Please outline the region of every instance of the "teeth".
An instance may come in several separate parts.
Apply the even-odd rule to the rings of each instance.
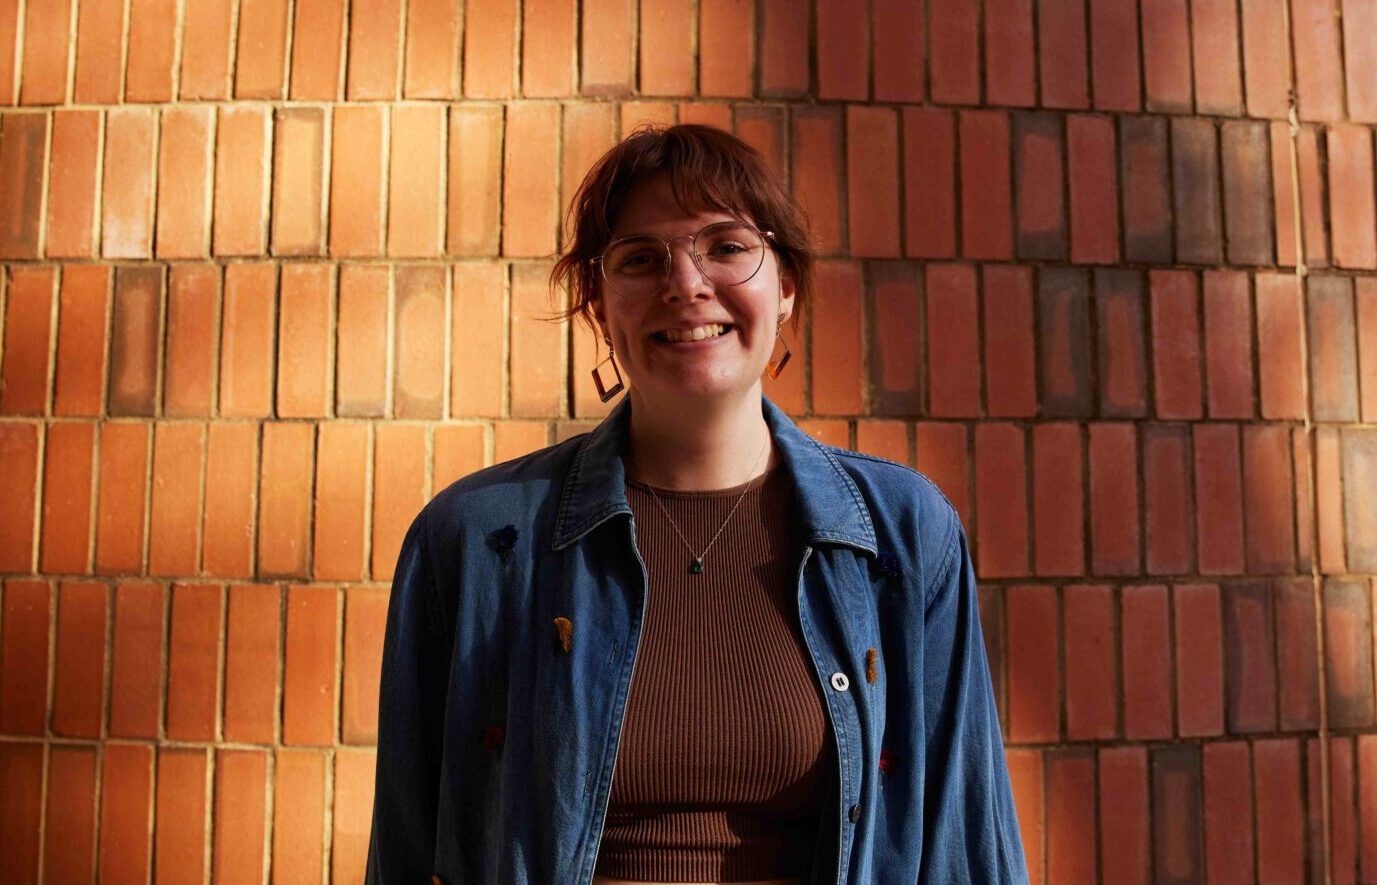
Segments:
[[[667,330],[662,333],[666,339],[672,342],[680,341],[699,340],[720,335],[726,330],[722,324],[710,324],[687,330]]]

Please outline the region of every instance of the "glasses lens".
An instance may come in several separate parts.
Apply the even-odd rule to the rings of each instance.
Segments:
[[[750,280],[763,264],[765,245],[762,235],[744,223],[732,221],[709,225],[698,232],[696,239],[699,265],[706,276],[714,285],[723,286],[737,285]],[[602,264],[604,276],[609,286],[621,296],[629,298],[651,297],[660,292],[665,283],[670,262],[664,242],[654,237],[632,237],[613,244],[604,253]]]
[[[605,278],[610,286],[619,294],[629,298],[648,297],[656,293],[664,281],[668,255],[664,242],[652,237],[633,237],[612,244],[604,254],[602,264]]]

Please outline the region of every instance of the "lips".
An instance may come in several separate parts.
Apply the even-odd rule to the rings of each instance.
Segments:
[[[654,332],[650,337],[657,342],[667,344],[691,344],[709,341],[725,336],[735,330],[735,325],[730,323],[700,323],[693,326],[685,326]],[[699,329],[704,329],[708,333],[693,337],[685,337]],[[670,332],[675,333],[676,337],[670,338]]]

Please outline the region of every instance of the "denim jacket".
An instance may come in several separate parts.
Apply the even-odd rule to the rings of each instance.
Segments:
[[[647,580],[625,491],[622,452],[632,404],[625,398],[593,431],[464,477],[433,496],[409,526],[394,575],[383,649],[375,794],[367,870],[369,883],[538,884],[589,885],[594,871],[646,606]],[[978,614],[975,576],[964,529],[952,505],[923,474],[892,461],[820,444],[762,395],[763,416],[794,482],[802,555],[798,565],[797,615],[827,710],[833,798],[823,809],[809,885],[1028,881]]]

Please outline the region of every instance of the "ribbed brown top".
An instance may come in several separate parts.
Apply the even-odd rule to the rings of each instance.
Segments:
[[[814,849],[819,812],[831,791],[830,745],[823,701],[797,618],[796,573],[800,551],[792,523],[793,489],[789,473],[781,464],[753,482],[721,490],[689,492],[655,489],[664,507],[697,553],[706,546],[748,484],[751,488],[704,558],[704,573],[689,573],[692,555],[644,484],[628,480],[627,496],[636,520],[637,542],[650,576],[647,616],[630,691],[596,872],[609,877],[662,882],[728,882],[805,875]]]

